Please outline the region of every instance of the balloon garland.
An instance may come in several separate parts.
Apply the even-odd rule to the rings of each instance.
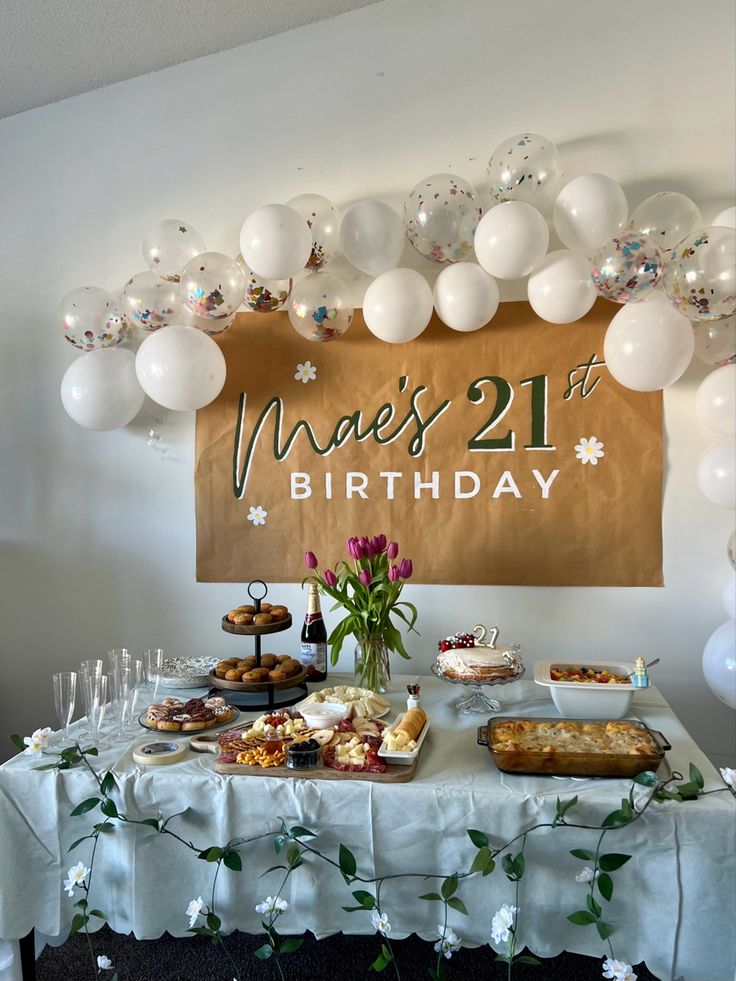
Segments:
[[[124,427],[139,413],[145,393],[157,404],[176,411],[198,410],[216,398],[225,383],[225,360],[211,336],[229,329],[240,307],[257,314],[286,309],[293,328],[307,340],[324,343],[341,338],[354,316],[350,287],[326,268],[340,252],[356,269],[374,278],[365,293],[362,312],[367,328],[380,340],[393,344],[410,342],[425,330],[434,311],[448,327],[460,333],[480,329],[491,321],[499,305],[498,280],[527,279],[527,295],[534,312],[547,323],[566,324],[584,317],[599,295],[619,306],[605,335],[604,354],[609,371],[621,385],[637,391],[661,390],[679,380],[694,356],[715,368],[701,383],[696,396],[697,418],[720,439],[703,452],[697,468],[697,482],[706,499],[725,508],[736,508],[736,207],[726,208],[706,227],[696,204],[683,194],[666,190],[650,196],[630,214],[624,190],[605,174],[585,174],[562,185],[560,154],[551,140],[528,132],[504,140],[489,157],[486,186],[495,204],[484,214],[473,187],[457,174],[434,174],[418,182],[405,199],[403,219],[383,201],[361,200],[341,217],[335,205],[322,195],[306,194],[258,208],[244,219],[238,256],[208,251],[201,235],[184,220],[160,220],[144,235],[142,251],[148,270],[133,275],[117,295],[93,285],[72,290],[61,301],[60,314],[65,340],[84,353],[67,369],[61,384],[61,400],[70,418],[86,429],[108,431]],[[704,675],[715,696],[736,709],[736,562],[733,533],[726,548],[733,572],[723,591],[728,619],[709,638],[703,656]],[[418,253],[444,267],[432,289],[419,271],[399,267],[406,239]],[[135,327],[145,335],[136,355],[118,346],[133,336]],[[565,248],[549,252],[549,211],[553,226]],[[294,286],[294,278],[305,269],[310,272]]]

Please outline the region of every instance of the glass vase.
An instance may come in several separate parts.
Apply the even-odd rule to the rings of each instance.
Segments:
[[[390,671],[389,652],[383,637],[372,637],[368,638],[359,638],[355,648],[354,673],[355,685],[375,692],[382,693],[386,691],[390,680]]]

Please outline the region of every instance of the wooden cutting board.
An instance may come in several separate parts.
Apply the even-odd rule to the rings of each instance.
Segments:
[[[219,763],[218,736],[203,734],[190,739],[190,747],[196,751],[217,754],[214,764],[215,771],[222,774],[243,776],[276,777],[291,779],[313,779],[347,781],[356,780],[383,783],[406,783],[414,779],[418,763],[418,757],[409,765],[388,764],[386,771],[382,773],[343,771],[321,766],[307,770],[295,770],[282,766],[265,768],[234,763]]]

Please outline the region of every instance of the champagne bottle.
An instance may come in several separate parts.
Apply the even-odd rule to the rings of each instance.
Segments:
[[[307,681],[311,682],[324,681],[327,677],[327,633],[321,610],[318,589],[316,583],[310,583],[309,588],[307,611],[301,633],[301,662],[307,673]]]

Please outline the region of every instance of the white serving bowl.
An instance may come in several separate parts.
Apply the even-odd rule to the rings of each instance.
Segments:
[[[581,719],[620,719],[628,714],[636,687],[632,684],[556,681],[551,679],[550,672],[553,666],[562,670],[579,668],[582,666],[608,670],[617,674],[628,675],[635,670],[632,663],[609,661],[565,661],[557,659],[536,661],[534,668],[534,682],[548,688],[555,706],[563,717]]]
[[[347,706],[339,703],[324,702],[322,703],[315,703],[298,708],[308,727],[313,728],[330,728],[340,723],[346,714]]]

